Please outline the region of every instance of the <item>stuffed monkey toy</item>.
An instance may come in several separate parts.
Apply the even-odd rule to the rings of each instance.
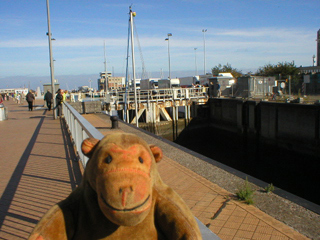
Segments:
[[[87,163],[81,185],[76,189],[64,200],[53,206],[43,217],[36,226],[30,236],[28,240],[65,240],[69,239],[84,240],[102,239],[107,240],[144,240],[154,240],[158,239],[175,240],[198,240],[202,239],[198,225],[192,213],[180,196],[162,181],[158,172],[156,164],[162,157],[162,152],[160,148],[153,145],[149,146],[145,141],[133,134],[119,133],[113,133],[100,140],[92,138],[85,139],[82,144],[82,152],[90,159]]]

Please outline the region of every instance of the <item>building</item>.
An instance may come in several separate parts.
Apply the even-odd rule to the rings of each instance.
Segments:
[[[305,74],[320,73],[320,66],[316,66],[302,67],[303,66],[299,67],[300,73]]]
[[[300,66],[299,69],[301,74],[311,74],[320,73],[320,28],[317,33],[317,40],[316,38],[317,44],[317,55],[316,66],[310,66],[304,67]]]
[[[44,93],[46,93],[48,89],[51,93],[52,91],[52,84],[50,83],[47,83],[43,84],[43,89]],[[54,91],[57,92],[57,91],[60,87],[60,84],[59,83],[55,83],[54,86]]]
[[[17,93],[15,94],[20,93],[24,93],[26,95],[28,93],[29,89],[27,88],[13,88],[9,89],[0,89],[0,94],[6,94],[4,93],[12,94]]]
[[[106,91],[106,88],[108,80],[112,75],[111,73],[101,72],[100,73],[100,78],[96,81],[98,81],[98,91]]]
[[[273,93],[274,93],[275,90],[278,91],[278,86],[277,88],[278,83],[275,79],[275,77],[263,76],[244,76],[238,78],[232,96],[239,97],[247,98],[254,97],[264,97]],[[279,89],[281,89],[280,86]]]
[[[306,95],[319,95],[320,93],[320,72],[316,73],[304,74],[303,77],[303,83],[302,92]]]
[[[231,73],[219,73],[218,76],[213,76],[208,78],[208,83],[213,82],[213,83],[215,87],[217,83],[218,84],[220,85],[220,90],[221,96],[228,96],[232,95],[233,97],[233,86],[235,83],[235,79]]]
[[[108,77],[109,90],[110,89],[119,89],[125,87],[125,77]]]

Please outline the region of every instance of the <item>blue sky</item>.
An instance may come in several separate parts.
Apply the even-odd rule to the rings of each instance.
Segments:
[[[143,0],[120,0],[116,1],[98,0],[50,0],[51,28],[53,40],[53,56],[55,60],[55,75],[59,81],[59,76],[77,75],[80,80],[87,81],[88,75],[98,78],[100,72],[104,70],[104,41],[106,45],[107,69],[119,76],[125,73],[129,5],[137,14],[135,21],[141,52],[137,43],[135,51],[138,76],[142,69],[141,56],[143,56],[145,68],[151,78],[162,70],[166,78],[168,74],[168,44],[165,40],[167,33],[173,33],[170,39],[171,71],[178,76],[194,74],[197,68],[199,74],[204,73],[204,53],[202,29],[208,29],[205,34],[206,44],[206,71],[219,64],[229,63],[235,68],[244,72],[253,71],[267,63],[289,62],[294,61],[297,66],[312,66],[312,57],[316,52],[316,34],[320,27],[320,5],[319,0],[207,0],[168,0],[163,1]],[[0,0],[0,88],[9,87],[16,87],[25,79],[39,78],[50,79],[48,40],[46,34],[48,30],[47,23],[46,0]]]

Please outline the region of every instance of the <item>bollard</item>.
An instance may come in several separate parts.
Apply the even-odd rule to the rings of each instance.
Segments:
[[[0,104],[0,121],[7,120],[8,118],[7,113],[8,115],[7,111],[7,108],[2,104]]]
[[[117,129],[118,127],[118,117],[116,116],[111,116],[110,119],[112,123],[112,127],[111,128],[113,129]]]

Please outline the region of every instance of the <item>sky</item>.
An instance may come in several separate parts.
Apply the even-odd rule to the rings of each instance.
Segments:
[[[147,73],[148,77],[168,77],[168,46],[170,51],[171,77],[189,76],[210,72],[212,67],[228,64],[244,73],[255,72],[259,67],[280,62],[295,62],[296,66],[312,66],[312,56],[316,54],[316,36],[320,26],[320,0],[160,0],[119,0],[115,1],[101,0],[49,0],[52,38],[57,39],[51,43],[54,61],[54,74],[63,88],[71,89],[78,86],[91,84],[96,88],[100,72],[104,72],[104,51],[107,59],[107,70],[117,76],[125,76],[127,52],[129,5],[135,13],[135,57],[137,78],[141,77],[142,67]],[[50,82],[48,31],[46,0],[0,0],[0,88],[29,87],[34,88],[43,83]],[[165,39],[168,33],[172,33],[169,43]],[[129,57],[131,67],[131,51]]]

